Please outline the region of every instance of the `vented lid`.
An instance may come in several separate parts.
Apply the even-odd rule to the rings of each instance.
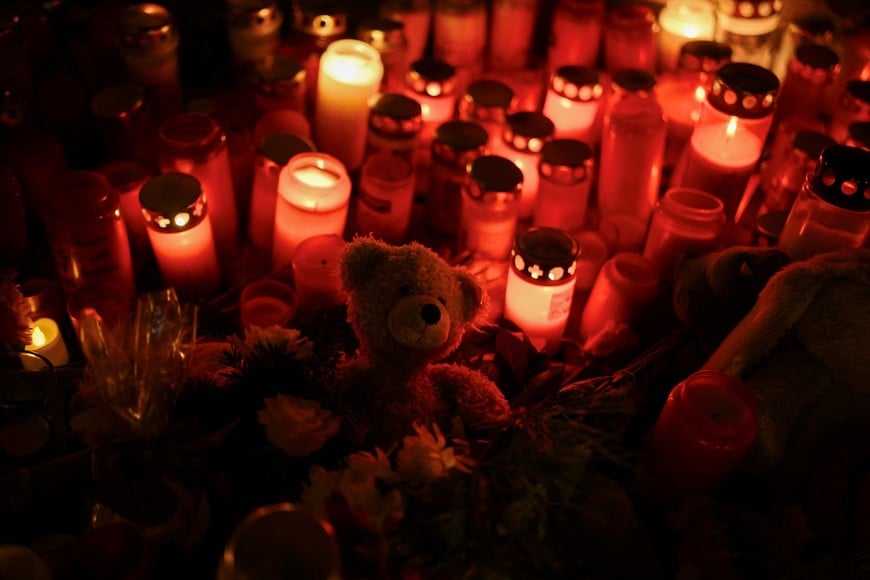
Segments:
[[[433,143],[433,154],[439,158],[446,161],[457,160],[460,155],[471,152],[475,158],[480,156],[485,150],[488,139],[488,133],[482,126],[476,123],[467,121],[448,121],[439,126],[435,132]]]
[[[125,8],[120,17],[121,37],[121,45],[124,49],[136,51],[161,53],[174,51],[177,47],[179,39],[177,28],[174,23],[172,15],[166,7],[153,3],[132,4]]]
[[[544,143],[552,137],[555,130],[554,123],[542,113],[534,111],[521,111],[507,116],[502,138],[504,142],[519,151],[525,151],[533,153],[540,152]]]
[[[779,88],[779,81],[775,74],[768,69],[749,63],[740,62],[724,64],[718,71],[708,98],[709,103],[723,113],[743,118],[761,118],[773,113],[777,92]]]
[[[647,71],[639,69],[623,69],[613,73],[613,85],[624,92],[637,93],[646,93],[652,91],[656,84],[656,79],[654,75]]]
[[[510,160],[500,156],[484,155],[472,161],[468,169],[468,194],[475,199],[484,199],[489,193],[506,193],[518,197],[523,181],[523,175],[521,170]]]
[[[192,229],[206,218],[206,202],[199,180],[192,176],[180,173],[167,173],[152,177],[141,189],[139,196],[142,213],[147,225],[152,229],[163,232],[178,232]]]
[[[345,33],[347,26],[347,12],[344,1],[338,0],[301,0],[294,3],[294,25],[297,30],[307,34],[323,38],[340,36]]]
[[[274,163],[280,166],[286,165],[290,158],[300,153],[313,152],[317,150],[312,142],[301,136],[290,133],[275,133],[267,136],[263,139],[258,148],[259,153]]]
[[[534,227],[516,236],[511,255],[511,265],[513,270],[522,277],[538,284],[563,284],[575,276],[579,246],[574,238],[561,230],[548,227]]]
[[[603,88],[600,82],[600,76],[596,68],[571,65],[567,65],[558,68],[551,77],[550,88],[561,97],[583,102],[599,99],[603,93]]]
[[[499,81],[486,79],[473,81],[468,87],[459,104],[460,110],[469,117],[476,120],[503,122],[507,112],[512,106],[515,95],[514,91],[507,85]]]
[[[814,173],[808,176],[813,190],[820,197],[835,206],[856,211],[870,211],[870,151],[842,145],[835,145],[823,150]]]
[[[714,72],[731,60],[733,51],[729,45],[711,40],[699,40],[687,42],[681,47],[679,69],[691,72]]]
[[[544,144],[542,149],[539,167],[540,175],[544,178],[561,183],[574,183],[581,182],[591,177],[590,173],[594,163],[592,149],[584,142],[572,139],[555,139]]]
[[[839,56],[831,49],[825,46],[813,44],[804,44],[797,49],[789,66],[791,70],[814,84],[819,84],[831,81],[839,69]]]
[[[408,44],[404,32],[404,24],[400,21],[388,18],[382,18],[378,17],[365,20],[359,26],[357,32],[357,38],[371,45],[381,53],[386,53],[403,49]]]
[[[227,0],[227,23],[230,28],[241,30],[260,35],[268,35],[278,31],[283,21],[283,15],[277,3],[267,0]]]
[[[417,94],[433,97],[452,94],[454,89],[456,72],[453,66],[440,59],[419,59],[412,64],[406,75],[406,85]]]

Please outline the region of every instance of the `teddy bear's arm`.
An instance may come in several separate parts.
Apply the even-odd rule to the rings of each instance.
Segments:
[[[492,428],[504,424],[510,417],[510,408],[504,396],[495,384],[484,375],[477,371],[460,365],[458,364],[432,364],[428,372],[446,400],[452,400],[455,404],[456,412],[468,428]]]

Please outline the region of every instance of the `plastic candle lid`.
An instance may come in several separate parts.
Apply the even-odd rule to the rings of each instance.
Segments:
[[[359,26],[357,30],[357,38],[373,46],[378,52],[385,53],[403,49],[407,43],[404,32],[404,24],[400,21],[389,18],[377,17],[365,20]]]
[[[729,45],[711,40],[696,40],[684,44],[681,48],[679,66],[681,70],[692,72],[713,72],[731,60],[733,50]]]
[[[779,81],[775,74],[769,70],[750,63],[740,62],[724,64],[717,72],[716,78],[708,95],[708,102],[714,107],[725,114],[745,118],[762,118],[772,113],[780,85]]]
[[[803,77],[817,83],[825,82],[838,72],[839,57],[833,50],[825,46],[812,44],[806,44],[799,47],[796,51],[790,67]]]
[[[275,133],[267,136],[263,139],[258,148],[258,152],[265,157],[280,166],[284,166],[292,157],[300,153],[311,152],[317,151],[314,144],[304,137],[290,133]]]
[[[190,175],[178,173],[168,173],[152,177],[141,189],[139,196],[142,213],[149,227],[162,232],[175,232],[190,229],[206,218],[206,204],[199,181]]]
[[[842,145],[836,145],[823,150],[814,173],[808,177],[816,194],[831,204],[844,209],[859,211],[870,211],[870,151]]]
[[[552,137],[555,130],[555,124],[547,117],[541,113],[533,111],[521,111],[507,116],[502,138],[504,142],[519,151],[528,151],[534,153],[540,152],[545,141]]]
[[[414,99],[399,93],[386,93],[377,98],[371,108],[369,119],[369,128],[379,134],[396,137],[410,137],[418,133],[422,128],[422,108],[419,102]]]
[[[488,140],[488,133],[480,124],[468,121],[449,121],[439,126],[435,132],[432,148],[433,156],[444,161],[466,164],[484,153]]]
[[[539,167],[540,173],[543,177],[562,183],[573,183],[582,181],[588,178],[593,162],[591,148],[584,142],[572,139],[555,139],[544,144],[542,149]]]
[[[179,36],[171,14],[167,8],[155,3],[142,3],[128,6],[122,13],[120,18],[121,34],[121,45],[124,49],[143,52],[168,53],[176,50],[179,40]]]
[[[560,96],[573,100],[584,102],[600,98],[603,92],[599,74],[596,68],[573,65],[566,65],[558,68],[553,74],[550,84],[551,89]]]
[[[847,144],[865,149],[870,149],[870,121],[852,123],[849,127],[848,134],[848,140]]]
[[[541,284],[559,284],[570,280],[576,273],[576,262],[579,251],[579,246],[575,239],[563,231],[555,228],[545,227],[534,227],[516,236],[511,255],[511,265],[514,271],[523,277]]]
[[[779,14],[782,10],[783,0],[742,0],[738,1],[730,0],[719,0],[717,6],[717,10],[722,16],[740,19],[765,19]]]
[[[269,64],[259,64],[255,69],[258,91],[266,95],[278,97],[291,95],[296,91],[306,82],[307,74],[301,62],[292,57],[284,55],[277,55]]]
[[[477,187],[472,187],[470,193],[472,198],[480,198],[491,192],[501,192],[518,194],[523,181],[523,172],[511,161],[503,157],[487,155],[479,157],[472,162],[468,171],[471,184]]]
[[[461,109],[472,118],[484,120],[493,120],[502,121],[507,110],[511,108],[515,95],[514,91],[507,85],[497,80],[481,79],[473,82],[468,86],[460,104]]]
[[[318,37],[331,37],[343,35],[347,27],[347,12],[343,2],[339,0],[304,0],[293,3],[294,21],[294,27],[301,32]]]
[[[417,94],[433,97],[450,94],[454,91],[456,73],[454,67],[441,59],[420,59],[412,64],[406,75],[406,85]]]
[[[613,73],[613,84],[618,88],[625,92],[649,92],[656,86],[656,79],[654,75],[647,71],[639,69],[623,69]]]
[[[843,104],[847,106],[851,109],[867,108],[870,103],[870,80],[865,80],[853,79],[846,86],[846,92]]]

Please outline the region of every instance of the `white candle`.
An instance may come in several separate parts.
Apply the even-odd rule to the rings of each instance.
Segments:
[[[294,281],[299,300],[300,308],[309,308],[328,307],[342,304],[347,298],[341,284],[340,269],[340,258],[347,242],[335,234],[311,236],[300,244],[292,262]]]
[[[62,366],[69,363],[69,355],[57,323],[49,318],[39,318],[34,323],[31,334],[31,343],[25,346],[25,350],[45,357],[53,366]],[[20,359],[24,368],[28,370],[40,370],[44,368],[42,362],[32,357],[22,356]]]
[[[676,69],[682,45],[691,40],[711,40],[715,32],[715,14],[712,4],[703,0],[670,0],[661,11],[658,16],[660,29],[659,34],[659,56],[660,66],[663,71],[671,71]]]
[[[511,256],[511,266],[507,279],[505,294],[505,318],[513,322],[522,329],[534,347],[541,352],[556,352],[568,321],[576,279],[576,262],[578,246],[575,240],[561,230],[550,228],[534,228],[518,235]]]
[[[553,75],[544,102],[543,114],[554,122],[555,128],[554,137],[576,139],[592,145],[598,140],[595,134],[596,122],[604,90],[597,70],[590,67],[569,66],[560,67]]]
[[[297,247],[306,239],[316,235],[327,234],[342,235],[346,224],[351,187],[350,179],[342,163],[334,157],[323,153],[302,153],[293,157],[280,173],[278,187],[278,198],[275,214],[273,249],[273,266],[276,270],[290,264]]]
[[[330,44],[320,60],[315,111],[315,125],[316,141],[320,149],[336,157],[351,171],[361,167],[364,154],[369,112],[369,99],[377,93],[383,74],[383,65],[378,52],[370,45],[359,40],[343,39]]]
[[[140,193],[142,212],[148,226],[148,234],[165,285],[176,289],[179,295],[186,298],[206,298],[217,290],[221,282],[214,237],[210,219],[208,215],[204,195],[197,179],[186,174],[170,173],[153,177],[143,187]]]

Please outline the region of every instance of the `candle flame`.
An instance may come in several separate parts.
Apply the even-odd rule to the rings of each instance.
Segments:
[[[35,326],[33,329],[31,339],[31,345],[37,347],[43,347],[46,343],[46,339],[45,335],[39,326]]]
[[[737,116],[731,116],[728,123],[726,130],[726,134],[728,139],[732,138],[735,135],[737,127]]]
[[[702,103],[706,97],[706,91],[703,86],[696,86],[695,95],[695,99],[698,103]]]

